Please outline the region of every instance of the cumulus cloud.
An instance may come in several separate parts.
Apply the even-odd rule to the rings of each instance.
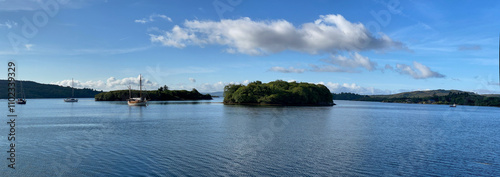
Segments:
[[[161,34],[150,34],[150,40],[154,43],[160,43],[165,46],[183,48],[189,45],[222,45],[228,47],[226,51],[234,53],[237,52],[252,55],[260,55],[280,52],[286,50],[298,51],[312,54],[325,53],[335,53],[339,51],[354,51],[404,49],[407,49],[401,42],[395,41],[390,38],[386,35],[381,33],[376,36],[369,32],[363,24],[359,23],[352,23],[344,18],[342,15],[322,15],[320,18],[313,22],[303,24],[297,27],[285,20],[255,21],[247,17],[233,20],[231,19],[226,19],[219,21],[210,21],[188,20],[184,22],[183,27],[176,25],[172,29]]]
[[[340,55],[332,55],[329,59],[325,59],[321,61],[335,65],[336,65],[347,68],[360,68],[358,67],[364,68],[370,71],[372,71],[376,69],[377,65],[377,63],[373,62],[367,57],[363,56],[356,52],[354,53],[350,53],[348,57]]]
[[[322,84],[329,88],[330,92],[335,93],[347,92],[360,94],[365,95],[372,95],[387,94],[391,94],[392,92],[388,90],[384,90],[378,89],[371,87],[363,87],[358,85],[354,83],[344,83],[342,84],[338,83],[326,82],[328,83],[320,82],[316,84]]]
[[[197,82],[195,81],[197,80],[193,78],[189,78],[189,81],[193,83]]]
[[[300,69],[292,67],[287,68],[281,67],[275,66],[277,67],[273,67],[268,70],[271,71],[285,73],[302,73],[306,70],[304,69]]]
[[[458,49],[460,51],[476,50],[480,50],[482,49],[481,46],[477,45],[461,45],[463,46],[459,46]]]
[[[404,64],[397,64],[395,70],[401,74],[413,76],[412,77],[415,79],[437,78],[443,78],[446,76],[444,75],[439,73],[431,70],[430,68],[422,64],[415,61],[413,62],[413,66],[411,66]]]
[[[160,18],[166,20],[170,22],[172,22],[172,19],[169,17],[165,15],[157,14],[152,14],[154,15],[150,15],[149,18],[145,18],[136,20],[133,22],[145,24],[146,23],[155,21],[155,18]]]
[[[90,88],[98,90],[103,90],[107,91],[111,90],[128,89],[128,86],[130,86],[134,89],[138,89],[139,83],[139,76],[135,77],[131,77],[119,79],[112,77],[109,78],[105,81],[99,80],[95,81],[89,80],[91,81],[84,81],[74,80],[74,82],[73,86],[76,88]],[[158,86],[158,84],[147,79],[143,78],[142,82],[143,86],[143,89],[156,89]],[[72,80],[65,80],[61,81],[53,82],[50,84],[65,86],[71,86]]]

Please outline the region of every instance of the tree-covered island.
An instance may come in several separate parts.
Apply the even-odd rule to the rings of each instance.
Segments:
[[[313,84],[301,82],[302,83],[292,82],[288,82],[279,80],[267,83],[263,83],[260,81],[251,82],[246,86],[238,84],[231,84],[224,87],[224,104],[237,104],[260,105],[276,105],[299,106],[334,106],[332,94],[329,89],[325,86],[321,84]]]
[[[169,90],[167,86],[163,86],[157,90],[143,91],[143,96],[147,99],[153,101],[158,101],[181,100],[211,100],[212,98],[210,94],[200,94],[195,88],[191,91],[183,90]],[[112,91],[100,93],[95,96],[95,101],[126,101],[129,97],[129,90],[115,90],[117,91]],[[139,97],[139,90],[131,90],[132,97]]]

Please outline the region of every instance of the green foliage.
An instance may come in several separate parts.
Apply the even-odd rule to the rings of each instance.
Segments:
[[[21,90],[20,86],[20,82],[22,82],[24,92],[26,98],[64,98],[71,97],[72,93],[71,87],[65,87],[56,85],[48,84],[42,84],[31,81],[16,81],[16,91],[19,96]],[[92,98],[97,94],[103,91],[98,91],[90,88],[78,89],[74,88],[74,98]],[[0,80],[0,90],[7,91],[8,84],[8,80]],[[7,99],[8,95],[5,94],[0,95],[0,99]]]
[[[319,84],[318,85],[306,83],[288,82],[280,80],[275,81],[264,84],[260,81],[251,82],[247,86],[230,84],[226,86],[224,90],[224,104],[266,104],[289,105],[334,105],[331,93],[326,86]]]
[[[355,100],[360,99],[366,97],[368,96],[366,96],[353,93],[348,93],[342,92],[338,94],[334,93],[332,93],[334,101],[335,100]]]
[[[332,94],[334,97],[334,99],[343,100],[370,101],[388,102],[401,103],[409,103],[432,104],[456,104],[460,105],[483,106],[500,106],[500,97],[494,96],[487,96],[475,94],[470,92],[466,92],[454,90],[433,90],[431,91],[421,91],[401,93],[392,95],[372,95],[372,96],[349,93]]]
[[[209,100],[213,98],[208,94],[204,95],[200,93],[195,89],[191,91],[181,90],[168,90],[168,87],[164,86],[157,90],[149,91],[143,91],[143,96],[150,100],[155,101],[178,100]],[[113,91],[100,93],[94,96],[96,101],[126,101],[129,97],[129,90],[116,90],[118,91]],[[139,97],[139,90],[132,90],[132,97]]]

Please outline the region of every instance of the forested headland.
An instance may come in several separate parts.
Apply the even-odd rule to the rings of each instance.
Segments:
[[[361,95],[353,93],[333,93],[333,100],[344,100],[367,101],[387,102],[400,103],[407,103],[430,104],[455,104],[459,105],[482,106],[495,106],[500,107],[500,97],[497,95],[480,95],[475,93],[456,90],[432,90],[428,91],[422,91],[406,92],[397,94],[389,95]]]
[[[195,88],[191,91],[183,90],[169,90],[167,86],[163,86],[157,90],[143,91],[143,97],[149,100],[154,101],[182,100],[211,100],[212,98],[210,94],[200,94]],[[112,91],[100,93],[94,96],[96,101],[126,101],[129,97],[129,90],[115,90],[117,91]],[[131,90],[132,97],[139,97],[139,93],[140,94],[138,90]]]
[[[302,83],[292,82],[288,82],[279,80],[267,83],[263,83],[259,81],[252,82],[245,86],[238,84],[231,84],[224,87],[224,104],[238,104],[261,105],[279,105],[302,106],[332,106],[334,105],[331,92],[326,86],[319,84],[313,84],[301,82]]]

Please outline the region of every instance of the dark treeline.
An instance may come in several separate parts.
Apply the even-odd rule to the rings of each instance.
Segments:
[[[195,88],[191,91],[183,90],[168,90],[168,87],[164,86],[159,88],[158,90],[148,91],[143,91],[143,97],[149,100],[154,101],[180,100],[211,100],[212,98],[210,94],[204,94],[199,93]],[[129,90],[119,90],[115,91],[105,92],[95,95],[95,101],[126,101],[129,97]],[[139,97],[139,90],[132,90],[132,97]]]
[[[306,83],[288,82],[279,80],[263,84],[261,81],[250,82],[247,86],[231,84],[226,86],[224,90],[224,104],[261,104],[284,105],[317,105],[330,106],[334,105],[331,93],[326,86],[319,84],[318,85]]]
[[[333,100],[355,100],[360,99],[364,97],[368,97],[364,95],[354,94],[356,93],[350,93],[342,92],[338,94],[334,93],[332,93],[333,97]]]
[[[446,95],[439,96],[435,94],[431,96],[423,96],[421,97],[417,96],[405,97],[407,96],[398,97],[394,97],[390,95],[383,96],[383,95],[370,96],[366,95],[361,95],[350,93],[346,93],[334,94],[334,99],[341,100],[371,101],[387,102],[402,103],[409,103],[432,104],[455,104],[460,105],[483,106],[495,106],[500,107],[500,97],[496,97],[486,96],[476,94],[469,92],[450,92]]]
[[[71,97],[72,93],[71,87],[65,87],[56,85],[48,84],[42,84],[31,81],[20,81],[16,81],[16,96],[21,98],[21,82],[23,87],[24,93],[26,98],[64,98]],[[78,89],[74,88],[74,98],[92,98],[97,94],[102,92],[90,88]],[[8,99],[7,89],[8,85],[8,80],[0,80],[0,89],[6,94],[0,94],[0,99]]]

